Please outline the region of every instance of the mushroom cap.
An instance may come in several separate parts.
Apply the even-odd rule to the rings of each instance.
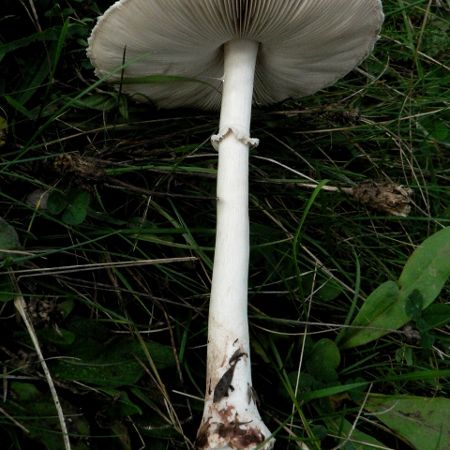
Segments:
[[[214,109],[220,107],[223,72],[224,43],[239,38],[254,40],[260,43],[256,65],[253,97],[256,104],[270,104],[291,97],[307,96],[333,83],[357,66],[371,51],[377,39],[384,18],[380,0],[120,0],[109,8],[99,19],[89,39],[88,55],[99,77],[121,85],[121,89],[139,101],[151,101],[164,108],[191,107]]]

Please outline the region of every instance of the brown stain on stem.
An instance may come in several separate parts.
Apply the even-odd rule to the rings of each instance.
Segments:
[[[240,422],[237,414],[232,406],[228,406],[217,412],[221,421],[217,422],[212,422],[211,417],[204,423],[200,426],[195,445],[198,450],[206,450],[209,446],[210,437],[218,436],[221,440],[220,445],[228,446],[234,449],[243,450],[247,449],[251,446],[256,446],[264,442],[265,437],[257,427],[252,427],[251,422]]]

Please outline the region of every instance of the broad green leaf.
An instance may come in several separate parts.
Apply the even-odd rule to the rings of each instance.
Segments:
[[[411,396],[388,396],[373,394],[368,397],[367,401],[364,405],[365,410],[369,411],[380,421],[391,429],[397,435],[417,450],[447,450],[450,446],[450,400],[446,398],[434,397],[429,398],[425,397]]]
[[[40,397],[41,393],[34,384],[30,383],[22,382],[12,382],[10,386],[14,393],[17,399],[21,402],[25,402],[32,401]]]
[[[145,352],[140,343],[132,339],[113,339],[101,348],[101,352],[89,357],[83,356],[84,352],[82,347],[79,354],[75,345],[74,352],[67,351],[69,357],[65,360],[58,360],[52,364],[54,376],[61,379],[70,380],[76,380],[85,383],[102,386],[117,387],[125,385],[134,385],[145,373],[143,366],[146,362]],[[155,342],[146,342],[145,344],[157,368],[163,369],[174,365],[174,358],[171,348]]]
[[[338,347],[332,340],[324,338],[320,340],[314,345],[306,362],[308,373],[319,379],[324,381],[335,380],[337,379],[337,374],[336,370],[340,363],[340,353]]]
[[[89,384],[103,386],[112,386],[117,387],[125,385],[130,385],[135,383],[140,379],[143,374],[143,369],[134,362],[129,360],[125,360],[112,362],[77,360],[76,358],[59,361],[54,365],[52,370],[55,377],[61,380],[76,381]]]
[[[132,401],[129,397],[128,393],[124,391],[111,388],[98,388],[103,392],[111,397],[111,402],[108,407],[104,412],[103,415],[111,420],[116,419],[120,417],[124,417],[139,414],[137,415],[142,415],[142,409]]]
[[[429,306],[437,297],[450,276],[450,227],[447,227],[429,237],[415,250],[406,263],[398,282],[389,281],[381,285],[367,298],[358,314],[351,325],[362,328],[346,330],[339,336],[338,341],[343,348],[349,348],[364,344],[374,340],[393,330],[399,329],[409,321],[418,317],[421,310]]]
[[[70,331],[59,328],[58,329],[52,328],[46,328],[39,331],[38,335],[42,340],[58,346],[66,346],[71,344],[75,341],[75,337],[74,333],[70,332]]]
[[[61,450],[63,447],[63,442],[61,434],[61,430],[58,422],[55,407],[51,399],[49,398],[39,397],[41,398],[32,402],[25,403],[26,407],[26,412],[28,417],[24,418],[21,414],[21,423],[25,425],[29,431],[29,435],[32,439],[42,443],[45,447],[46,450]],[[64,410],[67,415],[68,411]]]
[[[420,315],[423,308],[424,303],[424,299],[420,291],[416,290],[413,290],[406,300],[405,305],[405,312],[410,318],[417,319]]]
[[[107,327],[102,322],[90,319],[86,319],[76,316],[75,316],[64,326],[75,335],[76,339],[71,348],[67,349],[64,354],[89,361],[90,360],[94,360],[104,349],[110,337],[110,333]]]
[[[384,445],[373,437],[355,428],[352,423],[343,418],[337,419],[329,419],[325,418],[328,429],[341,438],[339,442],[340,445],[347,445],[347,447],[338,447],[345,449],[345,448],[357,450],[374,450],[386,447]]]
[[[37,388],[35,384],[12,381],[9,386],[9,390],[10,394],[7,399],[4,407],[12,417],[20,417],[20,422],[28,431],[27,438],[31,440],[27,448],[44,448],[47,450],[61,450],[64,446],[61,434],[61,429],[54,403],[46,388],[42,391]],[[70,417],[70,431],[73,436],[77,436],[78,439],[72,441],[72,450],[88,450],[88,448],[81,440],[82,437],[88,437],[90,434],[90,429],[88,421],[83,414],[79,414],[79,410],[64,398],[60,397],[61,405],[66,417]],[[31,441],[35,441],[33,446]]]
[[[314,273],[309,274],[305,274],[302,278],[302,287],[306,293],[310,291],[310,290],[314,290],[316,298],[317,298],[325,302],[329,302],[337,298],[343,291],[343,287],[331,278],[324,280],[317,280]]]
[[[109,386],[116,387],[135,384],[144,375],[144,370],[140,364],[133,358],[132,353],[125,357],[120,357],[112,352],[107,350],[102,356],[94,360],[78,359],[76,358],[58,361],[53,367],[53,375],[57,378],[64,380],[68,380],[101,386]]]
[[[67,205],[67,199],[65,195],[59,191],[53,190],[49,194],[47,201],[47,209],[49,213],[53,215],[57,215],[61,213],[65,209]]]
[[[36,109],[34,112],[28,109],[19,101],[13,97],[9,95],[4,95],[3,97],[9,104],[11,106],[17,111],[24,115],[27,119],[32,120],[36,120]]]
[[[2,218],[0,216],[0,261],[4,259],[8,254],[8,252],[2,250],[11,250],[18,249],[20,246],[19,238],[17,233],[14,227],[12,226]]]
[[[78,225],[82,223],[86,218],[90,202],[90,194],[86,191],[81,191],[77,190],[69,194],[68,200],[68,204],[63,214],[62,218],[63,222],[69,225]]]
[[[142,409],[137,405],[133,402],[131,400],[126,392],[122,391],[119,398],[116,402],[116,407],[117,405],[118,411],[115,417],[125,417],[137,414],[142,415]]]
[[[342,348],[348,348],[364,344],[378,338],[389,331],[390,327],[389,322],[395,312],[399,293],[398,285],[392,281],[387,281],[381,285],[367,297],[361,309],[353,321],[350,328],[343,331],[339,337],[338,342]]]
[[[450,320],[450,304],[433,304],[423,311],[422,318],[426,325],[423,330],[424,331],[430,330],[439,327],[446,325]]]
[[[334,300],[343,292],[343,287],[334,280],[330,279],[320,287],[317,293],[318,298],[326,302]]]
[[[446,227],[426,239],[413,253],[408,260],[399,279],[399,285],[401,290],[399,300],[403,303],[415,291],[421,294],[423,301],[422,309],[428,307],[437,297],[450,276],[450,227]]]

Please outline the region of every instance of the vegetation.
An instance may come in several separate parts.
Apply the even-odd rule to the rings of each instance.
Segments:
[[[192,449],[202,410],[206,351],[206,323],[214,241],[216,156],[208,140],[217,127],[216,115],[197,111],[160,111],[150,105],[136,104],[95,77],[84,50],[95,20],[113,0],[2,0],[0,29],[0,297],[2,384],[0,427],[2,449],[63,449],[106,449]],[[449,359],[450,191],[450,5],[448,0],[385,0],[386,23],[374,53],[363,65],[334,86],[314,96],[255,110],[252,129],[262,144],[251,155],[251,213],[250,321],[254,384],[260,398],[263,418],[276,436],[278,449],[447,449],[449,440]],[[409,216],[374,209],[349,195],[361,182],[389,182],[413,191]],[[64,437],[51,383],[64,413],[68,436]]]

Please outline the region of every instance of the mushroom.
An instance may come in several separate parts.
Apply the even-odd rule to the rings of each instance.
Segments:
[[[162,108],[193,107],[213,110],[221,107],[218,133],[212,136],[212,143],[219,155],[217,177],[217,232],[209,313],[206,388],[203,418],[198,432],[196,444],[198,449],[271,449],[274,442],[258,411],[251,379],[250,351],[247,312],[247,286],[249,253],[248,168],[249,149],[257,145],[259,140],[250,137],[251,101],[259,105],[268,104],[289,98],[309,95],[331,84],[354,68],[369,54],[377,40],[383,17],[381,0],[120,0],[106,11],[95,27],[89,40],[88,53],[98,76],[117,83],[124,81],[121,89],[140,101],[150,100]],[[164,83],[153,83],[150,75],[169,75]]]

